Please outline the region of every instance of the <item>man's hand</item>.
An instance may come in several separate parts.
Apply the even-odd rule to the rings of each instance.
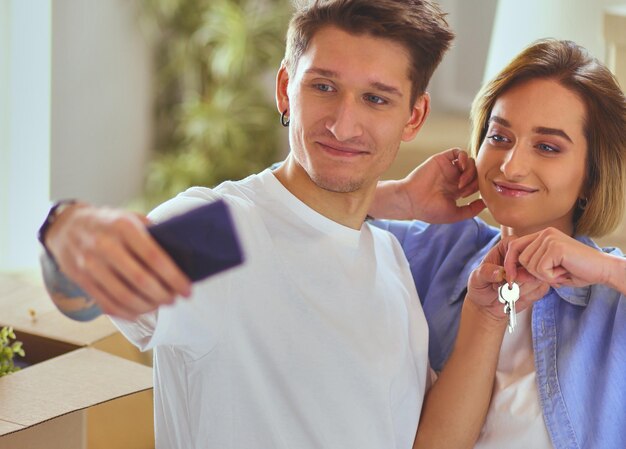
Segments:
[[[64,210],[49,228],[45,237],[46,246],[58,263],[60,270],[77,284],[96,301],[104,313],[127,319],[133,319],[162,305],[172,303],[177,295],[188,296],[190,292],[190,282],[170,258],[151,237],[146,228],[148,221],[145,217],[124,211],[80,205],[75,205]]]
[[[534,302],[542,298],[548,292],[550,285],[546,282],[537,278],[524,269],[518,269],[513,276],[505,271],[504,264],[507,249],[512,238],[505,238],[489,251],[479,266],[471,273],[468,283],[468,290],[466,298],[480,308],[485,315],[495,321],[506,322],[507,317],[504,312],[504,305],[498,301],[498,288],[508,280],[516,282],[520,287],[520,298],[516,303],[517,312],[524,310]]]
[[[370,210],[370,215],[377,218],[400,219],[417,219],[431,223],[450,223],[473,217],[485,208],[483,201],[479,199],[463,206],[457,206],[456,201],[471,195],[478,190],[477,176],[475,162],[465,151],[455,148],[443,152],[431,157],[415,169],[405,179],[398,181],[381,181],[378,186],[373,204]]]
[[[626,294],[626,262],[623,258],[609,255],[588,246],[576,240],[554,228],[548,228],[541,231],[518,238],[509,242],[504,263],[507,274],[514,277],[522,269],[539,279],[555,287],[562,286],[570,286],[579,287],[594,284],[606,284]]]

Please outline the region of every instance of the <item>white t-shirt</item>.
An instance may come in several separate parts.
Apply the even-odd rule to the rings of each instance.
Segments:
[[[133,323],[115,320],[121,331],[141,349],[154,348],[156,443],[158,449],[308,449],[362,449],[411,448],[414,439],[428,377],[428,329],[405,257],[394,236],[364,223],[360,230],[349,229],[315,212],[287,191],[269,170],[241,181],[224,183],[215,189],[193,188],[154,210],[152,218],[159,221],[222,197],[230,204],[245,254],[244,265],[194,285],[192,298],[164,308]]]
[[[493,395],[485,423],[475,449],[549,449],[553,447],[544,421],[537,388],[531,330],[531,321],[532,309],[529,308],[517,314],[518,323],[514,332],[510,334],[506,332],[501,349],[497,369]]]

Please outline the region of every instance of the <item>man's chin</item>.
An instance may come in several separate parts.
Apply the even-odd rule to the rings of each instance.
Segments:
[[[350,193],[358,191],[362,188],[363,184],[362,180],[348,179],[344,179],[333,177],[318,176],[314,175],[315,176],[310,176],[313,183],[318,187],[329,192],[340,193]]]

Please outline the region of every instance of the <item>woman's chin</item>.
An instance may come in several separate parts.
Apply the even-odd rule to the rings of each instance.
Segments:
[[[521,229],[528,228],[530,224],[525,217],[520,214],[502,213],[496,215],[492,210],[491,213],[494,219],[499,225],[507,228],[516,229]]]

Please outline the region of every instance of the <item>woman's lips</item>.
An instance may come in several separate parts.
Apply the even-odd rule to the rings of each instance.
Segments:
[[[514,197],[524,197],[536,192],[538,189],[531,188],[523,185],[500,182],[495,182],[494,180],[493,184],[496,191],[497,192],[505,196]]]

